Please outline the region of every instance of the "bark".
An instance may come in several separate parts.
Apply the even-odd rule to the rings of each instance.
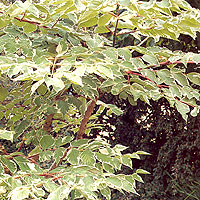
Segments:
[[[92,101],[89,105],[86,111],[82,121],[81,120],[81,124],[78,132],[76,137],[77,141],[78,139],[82,139],[84,134],[85,134],[85,131],[87,127],[87,124],[91,115],[92,115],[92,113],[96,104],[96,101],[92,100]]]

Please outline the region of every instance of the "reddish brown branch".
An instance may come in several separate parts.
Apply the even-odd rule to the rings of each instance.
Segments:
[[[112,33],[110,34],[114,35],[113,31],[107,26],[104,26]]]
[[[113,45],[112,45],[114,48],[115,44],[115,43],[117,35],[117,31],[119,20],[118,16],[120,15],[119,4],[117,4],[117,16],[116,17],[117,19],[114,32],[113,37]]]
[[[175,97],[176,100],[191,107],[195,107],[195,106],[183,101],[179,100],[178,97]]]
[[[115,17],[119,17],[117,15],[111,12],[109,12],[109,14]]]
[[[26,22],[34,25],[39,26],[43,28],[50,28],[47,26],[40,26],[42,25],[38,22],[33,21],[24,19],[23,18],[15,17],[13,18],[21,22]]]
[[[167,61],[159,63],[159,65],[163,65],[176,64],[183,64],[183,62],[181,61],[177,61],[171,62],[167,60]],[[193,61],[187,61],[187,64],[197,64]],[[156,65],[155,64],[155,66],[156,66]]]
[[[54,28],[55,24],[56,25],[60,19],[59,17],[53,25],[52,25],[51,29]]]
[[[169,88],[169,86],[167,85],[157,85],[154,81],[147,77],[139,73],[137,73],[132,71],[128,71],[125,73],[129,74],[136,75],[146,79],[146,80],[150,80],[148,81],[155,83],[157,87],[162,88]],[[130,83],[130,80],[127,81]]]
[[[117,35],[117,28],[119,21],[119,19],[117,19],[115,27],[115,29],[113,37],[113,45],[112,45],[114,48],[115,44],[115,43]]]
[[[143,75],[138,73],[136,73],[132,71],[128,71],[125,73],[129,74],[136,75],[144,78],[152,82],[154,82],[154,81]]]
[[[79,130],[76,137],[77,141],[78,139],[82,139],[84,134],[87,127],[87,124],[91,115],[92,115],[92,113],[96,104],[96,101],[94,100],[92,100],[88,107],[82,120],[81,123]]]
[[[21,151],[22,148],[24,144],[25,140],[23,139],[21,143],[19,149],[18,147],[17,152]]]
[[[57,164],[55,160],[54,162],[51,166],[49,170],[50,171],[58,167],[62,162],[67,155],[68,151],[72,148],[70,147],[69,147],[65,150],[64,154],[60,159],[58,163]]]

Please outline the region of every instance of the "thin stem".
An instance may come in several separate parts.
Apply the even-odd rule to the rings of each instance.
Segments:
[[[117,34],[117,29],[119,21],[119,18],[118,17],[120,13],[119,6],[118,4],[117,6],[117,10],[118,14],[117,12],[117,18],[116,16],[117,19],[114,32],[113,39],[113,46],[112,44],[113,48],[115,45]]]
[[[67,155],[68,151],[72,148],[70,147],[72,146],[68,147],[65,151],[63,155],[60,159],[58,163],[57,164],[55,160],[54,162],[51,166],[49,170],[50,171],[58,167],[62,162]]]
[[[104,26],[112,33],[110,34],[114,35],[114,33],[108,26]]]
[[[140,46],[150,38],[148,36],[138,44],[135,46]]]

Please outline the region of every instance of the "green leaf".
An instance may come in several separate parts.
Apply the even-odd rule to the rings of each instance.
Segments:
[[[58,110],[54,107],[48,107],[47,110],[47,114],[55,114],[57,111]]]
[[[136,173],[143,174],[151,174],[147,171],[142,169],[138,169],[137,168]]]
[[[133,187],[133,186],[130,182],[126,180],[122,180],[122,189],[128,192],[132,192],[135,193],[136,192],[134,188]]]
[[[22,122],[21,120],[21,123],[15,127],[14,131],[16,132],[15,137],[16,138],[17,138],[27,129],[30,124],[31,123],[27,120],[23,120]]]
[[[54,143],[54,138],[50,135],[46,135],[42,136],[42,138],[40,140],[40,144],[43,149],[46,149],[51,148],[51,147]]]
[[[191,82],[197,85],[200,85],[200,74],[196,72],[190,72],[192,73],[188,73],[187,76]]]
[[[98,23],[98,19],[95,17],[92,18],[79,24],[79,27],[90,27],[96,25]]]
[[[27,23],[25,23],[23,27],[24,33],[29,33],[34,32],[37,28],[37,26],[33,24]]]
[[[168,0],[163,0],[160,2],[156,2],[157,5],[162,8],[169,8],[171,6],[171,2]]]
[[[34,90],[38,90],[37,89],[44,81],[45,80],[41,80],[37,82],[32,85],[31,90],[31,95],[36,91]]]
[[[98,26],[103,26],[107,23],[109,22],[109,21],[112,17],[112,15],[108,13],[107,13],[103,14],[103,15],[99,17],[98,22]]]
[[[3,174],[4,172],[4,168],[2,164],[0,162],[0,173]],[[1,191],[0,193],[1,195]]]
[[[132,170],[132,162],[131,158],[127,155],[123,155],[121,158],[122,164],[127,166],[131,168]]]
[[[61,186],[56,189],[52,192],[50,194],[47,199],[48,200],[59,200],[57,199],[62,200],[66,198],[64,197],[68,198],[68,196],[71,190],[67,185],[63,185],[65,186]]]
[[[130,50],[127,48],[119,48],[118,51],[119,56],[128,61],[132,58],[132,56]]]
[[[49,150],[44,150],[46,151],[42,151],[39,155],[39,161],[42,162],[48,162],[52,160],[53,152]]]
[[[142,183],[144,183],[143,179],[140,177],[142,176],[140,176],[136,173],[135,172],[132,176],[134,179]]]
[[[96,185],[95,184],[94,178],[91,176],[87,176],[83,178],[82,181],[84,182],[85,186],[85,190],[88,191],[88,190],[91,191],[96,191],[97,189]]]
[[[11,140],[9,141],[13,142],[13,137],[15,133],[14,131],[1,130],[0,128],[0,139]]]
[[[80,158],[81,162],[83,165],[94,166],[96,162],[95,158],[94,157],[94,153],[91,151],[87,149],[85,150],[80,154]]]
[[[30,173],[30,168],[27,163],[29,163],[29,160],[20,156],[18,156],[14,158],[15,161],[18,165],[22,171],[27,172],[29,171]],[[32,164],[34,165],[33,162]]]
[[[0,111],[0,120],[4,117],[4,113]]]
[[[136,154],[143,155],[152,155],[150,153],[143,151],[137,151]]]
[[[37,88],[37,91],[40,96],[41,95],[45,95],[46,91],[47,93],[47,89],[46,85],[42,84]]]
[[[198,107],[194,107],[192,111],[191,110],[191,114],[194,118],[195,117],[197,116],[199,112],[199,108]]]
[[[67,158],[68,162],[69,162],[73,165],[78,165],[79,161],[80,151],[77,150],[73,148],[72,148],[68,151],[67,156]]]
[[[17,165],[16,165],[14,161],[13,163],[13,161],[8,159],[1,156],[0,159],[1,163],[7,167],[11,172],[12,173],[14,174],[17,170]]]
[[[103,169],[108,172],[110,173],[114,173],[114,170],[112,165],[106,163],[102,163]]]
[[[148,55],[146,54],[143,56],[142,57],[143,60],[151,65],[159,65],[158,59],[157,59],[155,55]]]
[[[76,74],[68,73],[63,73],[65,77],[71,81],[72,83],[77,84],[81,86],[83,86],[82,79],[81,77],[74,75]]]
[[[118,178],[116,176],[112,176],[107,178],[106,177],[106,181],[109,185],[110,183],[111,185],[116,187],[117,188],[121,188],[122,184],[122,181]]]
[[[58,101],[58,109],[60,109],[60,110],[63,115],[63,117],[64,117],[66,113],[69,109],[69,103],[65,101]]]
[[[105,197],[106,197],[107,200],[110,200],[111,198],[111,192],[109,187],[104,187],[106,188],[100,189],[101,194]]]
[[[112,104],[106,104],[106,107],[110,108],[113,113],[117,115],[119,115],[123,114],[123,111],[119,108],[116,106]]]
[[[27,186],[20,186],[22,187],[17,187],[9,193],[8,197],[9,197],[13,200],[23,200],[29,197],[30,191],[31,193],[31,188]]]
[[[107,49],[101,52],[103,53],[101,54],[106,55],[104,56],[114,62],[116,62],[118,59],[118,53],[115,48],[109,48]]]
[[[56,163],[59,163],[60,159],[64,154],[65,148],[64,147],[61,147],[57,148],[54,152],[54,156]]]
[[[98,153],[99,152],[95,153],[97,159],[102,162],[110,163],[112,161],[110,156],[104,155],[106,154]]]
[[[8,95],[9,93],[7,89],[3,87],[0,87],[0,101],[4,101]]]
[[[97,26],[94,31],[96,32],[94,33],[106,33],[111,32],[104,26]]]
[[[116,144],[113,148],[113,150],[117,152],[121,152],[127,149],[128,147],[125,146],[120,144]]]
[[[83,145],[88,144],[89,140],[87,139],[78,139],[80,140],[76,140],[72,142],[71,143],[72,147],[79,147]]]
[[[97,70],[102,74],[108,77],[109,78],[113,79],[114,78],[112,69],[103,65],[99,64],[98,66],[97,64]]]
[[[179,101],[176,101],[175,105],[179,113],[182,115],[183,119],[185,119],[187,122],[187,116],[188,118],[187,113],[190,112],[190,109],[188,105]]]
[[[189,84],[186,77],[183,73],[172,73],[174,78],[180,85],[185,86],[189,85]]]

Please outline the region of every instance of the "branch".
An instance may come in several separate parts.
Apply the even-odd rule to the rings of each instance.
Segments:
[[[51,29],[54,28],[54,27],[58,22],[60,20],[60,16],[52,26]]]
[[[167,61],[159,63],[159,65],[169,65],[169,64],[183,64],[183,62],[182,61],[174,61],[174,62],[171,62],[167,60]],[[193,61],[187,61],[187,64],[198,64]],[[155,66],[157,66],[155,65]],[[199,63],[198,63],[199,64]]]
[[[44,122],[43,130],[49,133],[50,132],[51,132],[52,127],[52,123],[54,114],[48,114],[46,117],[45,124]]]
[[[114,35],[113,31],[107,26],[104,26],[112,33],[110,34]]]
[[[64,154],[60,159],[58,163],[57,164],[55,160],[54,163],[53,163],[48,171],[50,171],[58,167],[62,162],[67,155],[68,152],[71,148],[71,146],[69,147],[65,150]]]
[[[156,84],[157,87],[162,88],[168,88],[171,86],[165,85],[158,85],[152,80],[145,76],[141,74],[130,71],[125,72],[127,73],[127,75],[131,74],[139,76],[144,78]],[[176,100],[191,107],[196,107],[193,105],[178,99],[178,97],[174,97]],[[130,82],[129,77],[128,79],[129,84]]]
[[[89,121],[90,116],[91,116],[93,111],[96,104],[96,101],[94,100],[92,100],[87,109],[84,116],[82,122],[81,120],[81,124],[78,132],[76,138],[76,140],[81,139],[82,139],[86,129],[88,121]]]
[[[24,19],[23,18],[15,17],[13,18],[21,22],[26,22],[34,25],[39,26],[43,28],[50,28],[47,26],[40,26],[42,25],[38,22],[33,21]]]
[[[24,138],[23,137],[21,144],[20,142],[20,147],[18,148],[16,152],[20,152],[24,144],[26,139]]]

